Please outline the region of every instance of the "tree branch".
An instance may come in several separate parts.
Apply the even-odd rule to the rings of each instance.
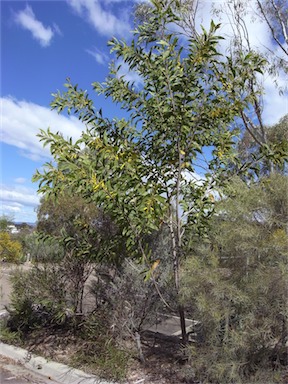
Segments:
[[[257,3],[261,13],[263,16],[272,34],[272,36],[275,41],[285,54],[288,56],[288,50],[285,49],[283,45],[277,37],[275,31],[266,14],[260,1],[261,0],[257,0]],[[287,38],[286,31],[285,31],[284,36],[286,35],[285,39],[287,43]],[[281,20],[281,27],[282,25],[282,18]],[[285,30],[285,26],[284,25],[284,30]],[[283,31],[283,26],[282,29]],[[273,3],[273,0],[272,1]]]

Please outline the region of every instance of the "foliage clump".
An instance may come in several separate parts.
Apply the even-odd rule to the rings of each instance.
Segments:
[[[48,327],[59,326],[63,324],[67,318],[68,308],[66,297],[67,293],[67,287],[63,278],[57,266],[48,266],[40,267],[34,266],[29,271],[19,270],[14,272],[11,278],[13,289],[11,297],[11,304],[8,308],[10,315],[8,326],[12,331],[17,331],[24,335],[28,334],[32,331],[39,327]]]
[[[286,176],[275,174],[249,186],[239,179],[229,185],[228,196],[219,202],[217,212],[211,223],[210,234],[205,243],[195,240],[194,252],[185,262],[183,300],[190,303],[193,315],[200,320],[202,325],[201,334],[202,338],[198,346],[191,347],[191,362],[196,371],[196,375],[212,383],[251,382],[256,381],[265,370],[267,377],[275,377],[287,363],[288,320],[287,303],[288,280],[287,261],[288,252],[287,241],[287,213],[288,205]]]
[[[4,231],[0,233],[0,260],[8,262],[17,263],[21,262],[22,254],[22,247],[20,242],[12,239],[10,234],[8,232]]]
[[[109,380],[121,381],[125,379],[127,374],[127,371],[132,354],[128,349],[120,346],[115,338],[111,329],[111,314],[107,309],[103,308],[95,313],[88,316],[81,324],[78,329],[79,335],[83,342],[71,360],[74,366],[84,369],[87,368],[94,371],[99,377]]]

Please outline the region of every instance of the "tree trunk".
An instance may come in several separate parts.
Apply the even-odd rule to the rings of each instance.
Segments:
[[[188,338],[186,330],[185,317],[185,312],[184,307],[181,303],[180,305],[179,292],[180,285],[179,268],[179,256],[177,251],[177,247],[175,235],[173,225],[173,221],[172,212],[170,212],[169,228],[171,237],[172,247],[173,263],[174,281],[176,293],[177,301],[178,313],[180,318],[181,334],[183,344],[187,344]]]
[[[141,344],[141,340],[139,332],[135,332],[135,339],[138,352],[140,361],[144,364],[145,362],[144,354],[143,353]]]
[[[185,316],[185,311],[183,305],[179,304],[178,307],[178,311],[180,319],[181,331],[182,343],[185,345],[188,341],[188,337],[186,329]]]

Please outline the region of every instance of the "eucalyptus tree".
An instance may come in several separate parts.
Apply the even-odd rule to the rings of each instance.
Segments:
[[[266,134],[267,142],[266,146],[267,156],[260,157],[259,154],[261,150],[261,144],[250,135],[248,131],[245,131],[237,146],[239,153],[239,158],[242,159],[243,163],[247,162],[251,163],[249,174],[244,176],[254,179],[271,174],[270,162],[272,159],[274,167],[273,168],[275,173],[287,174],[288,144],[288,115],[286,115],[280,119],[279,122],[271,126],[266,126],[264,127]]]
[[[286,65],[286,72],[288,69],[288,26],[287,22],[288,14],[288,3],[284,0],[263,0],[265,1],[256,0],[258,11],[264,21],[267,25],[271,33],[273,39],[276,44],[284,54],[287,60],[283,60],[279,63],[284,62]]]
[[[121,229],[131,256],[143,261],[147,266],[147,277],[153,278],[160,261],[155,259],[144,237],[165,225],[169,228],[169,247],[173,267],[176,297],[179,297],[181,259],[190,254],[190,246],[187,240],[191,231],[204,235],[213,209],[214,199],[212,192],[226,183],[231,168],[227,165],[238,161],[234,146],[238,131],[233,129],[235,120],[254,101],[255,95],[247,85],[254,77],[256,71],[261,72],[265,63],[260,56],[252,52],[247,55],[239,55],[235,63],[218,52],[218,45],[222,37],[216,34],[220,27],[211,21],[210,29],[185,41],[170,26],[180,21],[174,5],[178,2],[165,0],[153,0],[149,18],[135,27],[134,37],[130,43],[114,38],[108,43],[117,59],[121,60],[140,76],[142,84],[138,87],[119,74],[120,68],[111,63],[109,75],[104,83],[92,83],[96,94],[101,94],[119,104],[126,113],[125,118],[110,119],[103,116],[102,109],[97,109],[88,94],[69,81],[65,85],[66,91],[55,94],[51,106],[59,112],[65,110],[78,116],[86,129],[78,141],[67,140],[59,133],[42,130],[39,136],[44,145],[49,145],[54,161],[45,165],[43,172],[36,171],[33,181],[40,181],[39,191],[48,195],[61,193],[67,186],[76,194],[95,204],[109,214]],[[187,341],[184,308],[177,298],[174,309],[179,312],[183,341]]]
[[[287,88],[285,79],[288,72],[288,50],[287,27],[288,5],[286,0],[257,0],[248,2],[244,0],[228,0],[218,4],[214,4],[212,13],[221,20],[224,19],[226,23],[229,27],[226,26],[226,31],[229,43],[227,48],[233,61],[237,60],[238,56],[251,52],[256,51],[267,60],[267,65],[265,69],[265,77],[256,74],[247,84],[247,92],[254,94],[254,101],[251,106],[241,113],[241,119],[239,119],[239,126],[242,131],[244,136],[252,142],[262,151],[266,158],[266,163],[269,173],[280,167],[273,162],[271,154],[274,152],[277,158],[281,149],[281,141],[279,149],[275,141],[272,146],[267,128],[267,122],[264,115],[269,116],[269,109],[270,105],[267,101],[268,97],[264,100],[263,96],[265,92],[265,80],[270,79],[283,97],[287,97]],[[258,36],[256,45],[253,25],[255,26],[261,24],[267,27],[267,33],[263,32],[263,36]]]

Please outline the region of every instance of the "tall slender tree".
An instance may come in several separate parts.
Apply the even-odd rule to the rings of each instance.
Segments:
[[[64,139],[61,134],[42,130],[39,136],[44,145],[49,145],[55,163],[47,163],[43,172],[36,172],[34,181],[40,181],[39,192],[55,195],[67,186],[108,213],[122,229],[122,235],[132,256],[141,259],[148,265],[147,276],[152,276],[158,264],[143,237],[165,224],[170,230],[170,251],[172,258],[176,296],[179,297],[181,259],[190,253],[188,238],[191,231],[204,234],[213,208],[214,199],[212,192],[223,185],[229,176],[229,163],[238,161],[234,149],[237,132],[233,129],[234,121],[254,100],[254,94],[247,85],[254,77],[256,71],[261,72],[265,61],[252,51],[247,55],[239,55],[236,63],[220,54],[217,49],[221,37],[216,35],[220,27],[212,22],[209,31],[203,30],[199,36],[192,36],[186,45],[176,32],[171,31],[171,25],[180,21],[175,7],[177,1],[153,0],[149,18],[136,27],[133,40],[128,44],[113,37],[109,44],[117,59],[124,61],[132,71],[136,71],[142,80],[142,85],[138,88],[119,74],[119,69],[112,64],[106,83],[92,83],[96,92],[110,98],[128,113],[126,118],[112,120],[104,117],[101,110],[97,111],[87,93],[68,82],[66,92],[55,94],[51,106],[59,112],[65,109],[70,113],[74,113],[88,127],[76,143]],[[179,312],[183,341],[187,341],[184,307],[177,298],[175,308]]]

